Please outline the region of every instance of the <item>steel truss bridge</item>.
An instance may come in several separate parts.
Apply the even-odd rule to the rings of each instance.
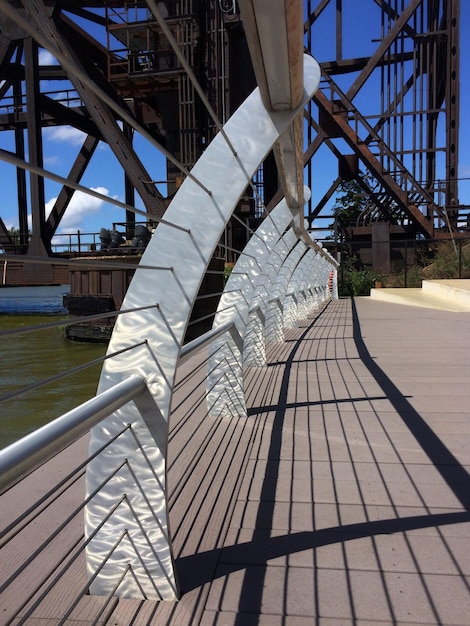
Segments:
[[[98,144],[104,141],[115,156],[116,171],[121,173],[120,218],[115,221],[125,223],[127,239],[132,239],[138,204],[145,217],[161,218],[173,196],[209,143],[254,86],[273,57],[275,66],[279,52],[271,46],[254,52],[249,26],[242,17],[243,4],[226,0],[154,2],[60,2],[35,0],[28,2],[2,2],[0,56],[0,129],[8,147],[0,153],[17,191],[17,207],[3,207],[0,225],[0,244],[7,254],[18,253],[25,259],[47,258],[74,193],[89,176]],[[459,237],[468,230],[468,207],[460,205],[458,172],[459,152],[460,0],[373,0],[307,1],[293,26],[307,51],[321,64],[320,88],[308,104],[299,125],[304,138],[302,147],[305,183],[315,191],[305,209],[309,229],[324,233],[331,221],[331,199],[345,181],[355,180],[367,200],[357,226],[387,222],[412,238]],[[279,159],[268,153],[234,210],[244,225],[232,222],[225,236],[224,258],[232,261],[248,239],[246,225],[274,207],[283,193]],[[68,126],[83,132],[83,142],[66,176],[44,170],[43,130],[52,126]],[[155,184],[155,173],[148,170],[136,139],[137,134],[168,159],[164,186]],[[29,283],[53,277],[53,270],[46,264],[35,270],[32,262],[25,271]],[[57,200],[47,216],[45,179]],[[59,63],[50,65],[38,61],[46,49]],[[15,238],[5,223],[16,210]],[[361,23],[361,37],[355,35],[354,19]]]

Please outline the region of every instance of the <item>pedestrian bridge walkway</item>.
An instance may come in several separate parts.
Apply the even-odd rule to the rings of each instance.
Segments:
[[[0,599],[1,623],[37,625],[114,625],[289,626],[375,624],[468,626],[470,611],[470,476],[470,387],[470,314],[417,308],[362,298],[331,300],[297,328],[286,331],[286,342],[267,347],[267,367],[249,368],[245,376],[248,418],[209,418],[205,404],[206,358],[197,355],[180,368],[174,399],[168,455],[169,519],[181,595],[179,602],[89,596],[83,550],[83,513],[74,513],[83,498],[83,476],[61,495],[55,488],[58,478],[85,458],[86,443],[84,439],[1,497],[2,525],[8,531],[2,537]],[[7,528],[17,511],[49,486],[54,487],[54,501],[30,526],[25,515],[14,529]],[[70,514],[72,520],[62,529],[64,514]]]

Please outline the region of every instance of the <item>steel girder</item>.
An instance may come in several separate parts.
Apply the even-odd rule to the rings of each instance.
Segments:
[[[316,94],[315,101],[323,115],[316,121],[313,106],[310,111],[310,118],[320,130],[317,135],[313,135],[304,155],[305,162],[313,162],[308,171],[314,171],[316,153],[328,140],[343,157],[345,152],[340,140],[344,139],[352,152],[356,154],[362,166],[359,172],[370,172],[377,180],[377,191],[372,200],[377,206],[394,204],[402,209],[417,231],[428,237],[439,235],[456,236],[459,213],[458,184],[459,62],[459,28],[460,2],[456,0],[412,0],[402,3],[384,0],[365,0],[361,3],[345,0],[338,4],[328,0],[317,1],[309,0],[305,29],[307,46],[318,59],[325,77],[324,89]],[[351,52],[350,19],[354,11],[368,10],[362,29],[364,37],[376,36],[376,50],[368,57]],[[336,58],[322,58],[321,45],[328,33],[335,42]],[[322,205],[309,205],[309,220],[311,224],[321,212]],[[364,129],[369,125],[373,132],[367,133]],[[358,126],[363,128],[363,134],[357,133]],[[445,165],[440,157],[441,152],[445,155]],[[365,89],[370,97],[364,100]],[[374,10],[376,26],[374,31]]]
[[[9,87],[15,91],[15,115],[7,114],[0,115],[0,128],[7,130],[14,129],[16,137],[16,156],[25,158],[21,148],[24,130],[28,131],[29,163],[41,167],[43,161],[41,135],[41,127],[55,125],[70,125],[88,133],[69,175],[70,180],[76,184],[81,179],[99,140],[106,141],[114,153],[126,178],[141,197],[149,216],[162,217],[166,203],[151,180],[152,178],[133,149],[129,134],[118,125],[119,116],[91,89],[79,77],[84,74],[115,100],[117,107],[126,108],[117,93],[109,89],[104,78],[106,74],[106,58],[99,44],[68,20],[61,20],[61,3],[52,3],[39,0],[26,0],[21,4],[10,2],[5,4],[0,20],[2,34],[0,68],[0,79],[4,80],[0,95],[7,95]],[[49,256],[51,242],[74,191],[64,186],[47,221],[45,217],[44,179],[45,175],[34,173],[30,175],[30,205],[32,216],[32,236],[29,253],[35,256]],[[69,81],[82,103],[76,111],[47,96],[41,89],[43,79]],[[37,49],[34,38],[46,45],[52,53],[68,60],[67,67],[39,67],[37,63]],[[28,229],[25,216],[28,206],[24,173],[18,173],[18,206],[20,230],[24,239]],[[80,55],[74,46],[82,36],[81,48],[88,50],[86,55]],[[73,38],[69,37],[71,28],[77,28]],[[21,85],[24,80],[27,87],[24,95]]]

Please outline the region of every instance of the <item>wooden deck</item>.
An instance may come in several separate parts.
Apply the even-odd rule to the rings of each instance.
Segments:
[[[81,514],[62,532],[58,526],[59,510],[70,509],[84,496],[81,479],[29,529],[1,548],[0,624],[40,626],[105,624],[109,626],[252,626],[423,625],[468,626],[470,618],[470,384],[470,313],[424,309],[361,298],[334,301],[289,334],[284,344],[269,346],[267,367],[251,369],[246,376],[249,419],[207,419],[204,400],[205,362],[192,360],[182,368],[174,409],[169,452],[170,520],[182,597],[178,603],[95,598],[78,593],[86,584],[83,554],[58,568],[58,551],[71,557],[83,530]],[[23,502],[62,475],[71,458],[69,451],[0,499],[1,527],[5,527]],[[23,601],[33,593],[40,573],[48,566],[58,582],[42,601]],[[51,553],[36,559],[34,551],[43,539],[46,546],[55,532],[58,538]],[[8,580],[24,561],[31,565],[8,585]],[[74,458],[83,457],[86,441],[74,445]],[[76,597],[78,604],[67,612]]]

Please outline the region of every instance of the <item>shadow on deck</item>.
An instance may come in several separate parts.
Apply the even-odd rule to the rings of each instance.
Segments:
[[[38,489],[53,488],[46,511],[17,535],[13,529],[3,535],[1,552],[0,623],[5,624],[52,625],[61,624],[249,626],[253,625],[286,626],[366,624],[424,624],[467,625],[470,612],[470,481],[467,469],[470,464],[469,374],[470,314],[406,307],[367,299],[333,301],[286,336],[286,342],[268,347],[268,367],[250,369],[245,377],[249,419],[207,419],[204,392],[206,365],[200,356],[182,366],[173,408],[169,454],[170,523],[182,597],[177,603],[87,597],[81,512],[76,511],[67,527],[60,527],[62,511],[72,511],[83,498],[83,476],[61,495],[53,487],[71,462],[71,451],[62,454],[1,498],[2,529],[8,526],[20,504],[36,497]],[[72,450],[74,459],[84,458],[86,442],[81,440]]]

